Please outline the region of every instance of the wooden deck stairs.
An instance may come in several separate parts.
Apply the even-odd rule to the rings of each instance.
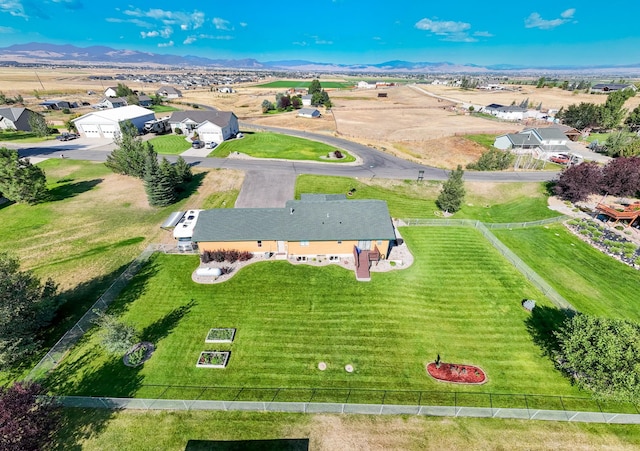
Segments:
[[[596,207],[597,211],[615,220],[614,224],[618,223],[621,220],[626,220],[630,221],[625,226],[630,227],[640,216],[640,203],[636,203],[629,205],[622,211],[617,210],[607,205],[600,203],[598,203]]]
[[[370,281],[371,279],[370,272],[371,262],[376,262],[380,260],[380,253],[377,246],[372,250],[361,250],[355,245],[353,251],[354,255],[356,280],[361,281]]]

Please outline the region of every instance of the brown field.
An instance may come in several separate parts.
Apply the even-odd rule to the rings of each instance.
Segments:
[[[443,168],[453,168],[458,164],[465,165],[476,160],[485,149],[460,136],[468,134],[499,134],[518,131],[535,123],[523,124],[511,123],[470,116],[454,106],[453,102],[437,99],[406,86],[389,87],[383,90],[328,90],[334,104],[332,111],[323,112],[323,117],[315,120],[298,118],[295,112],[263,115],[260,108],[264,99],[275,101],[275,95],[281,90],[244,85],[233,87],[237,92],[230,94],[214,92],[207,88],[183,90],[183,98],[171,103],[177,108],[188,109],[195,103],[210,105],[222,110],[231,110],[243,121],[263,125],[290,128],[340,136],[416,162]],[[115,85],[117,81],[88,80],[88,75],[92,73],[108,74],[123,73],[131,69],[99,69],[97,73],[87,69],[55,69],[40,68],[36,71],[30,69],[2,68],[0,72],[0,90],[10,97],[21,93],[29,107],[38,109],[41,99],[59,99],[96,103],[105,87]],[[532,104],[542,103],[543,108],[558,108],[581,102],[603,103],[606,99],[605,95],[576,94],[556,88],[536,88],[530,85],[514,86],[514,90],[490,92],[475,90],[468,91],[441,85],[420,85],[421,89],[457,101],[483,105],[494,103],[509,105],[513,102],[519,103],[528,98]],[[48,120],[58,127],[70,117],[59,112],[48,113]],[[152,93],[159,85],[126,82],[130,88]],[[627,101],[626,108],[631,110],[640,104],[640,95]],[[82,114],[92,110],[86,107],[73,111]],[[388,98],[378,98],[378,92],[387,92]],[[96,91],[96,95],[87,95],[88,90]],[[34,96],[36,90],[39,94],[40,100]]]

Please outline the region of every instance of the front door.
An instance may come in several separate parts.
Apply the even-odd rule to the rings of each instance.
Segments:
[[[363,250],[371,250],[371,240],[360,240],[362,241],[358,241],[358,249]]]

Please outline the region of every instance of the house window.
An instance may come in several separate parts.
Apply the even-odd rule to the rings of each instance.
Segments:
[[[342,242],[343,241],[339,240],[337,242],[338,245],[342,244]]]
[[[262,247],[262,242],[263,241],[259,240],[257,242],[257,247],[260,247],[258,248]]]
[[[309,241],[301,241],[300,244],[300,246],[309,246]]]
[[[377,245],[382,245],[382,240],[377,240]]]

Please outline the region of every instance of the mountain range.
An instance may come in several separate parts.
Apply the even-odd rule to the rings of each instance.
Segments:
[[[546,72],[567,73],[618,74],[635,75],[640,74],[640,64],[632,64],[621,66],[529,66],[502,64],[484,66],[473,64],[457,64],[449,62],[412,62],[396,60],[373,64],[339,64],[298,60],[290,60],[261,62],[253,58],[239,59],[214,59],[190,55],[158,54],[133,50],[119,50],[104,46],[78,47],[71,45],[65,45],[31,42],[33,43],[11,45],[0,49],[0,64],[20,63],[25,64],[91,64],[163,66],[258,70],[272,70],[316,72],[379,73],[473,73],[477,74],[506,72],[504,73],[524,72],[537,73]]]

